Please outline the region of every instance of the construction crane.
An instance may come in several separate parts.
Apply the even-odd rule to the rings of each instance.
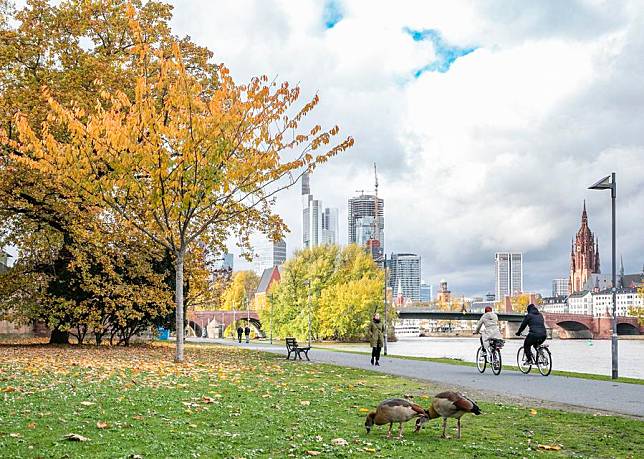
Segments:
[[[374,228],[372,233],[375,240],[380,241],[379,228],[378,219],[379,215],[379,211],[378,207],[379,203],[378,194],[378,184],[377,167],[374,161],[374,167],[375,189],[374,212]]]

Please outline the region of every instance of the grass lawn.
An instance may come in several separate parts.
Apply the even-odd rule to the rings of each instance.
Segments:
[[[143,345],[130,348],[58,347],[1,344],[0,355],[0,454],[3,458],[22,457],[64,458],[251,457],[460,457],[639,457],[644,447],[644,422],[630,419],[527,408],[478,400],[484,415],[463,417],[463,439],[439,440],[439,420],[431,421],[421,433],[413,434],[413,423],[407,424],[405,440],[386,440],[384,426],[367,435],[363,427],[365,411],[387,397],[411,396],[424,407],[437,389],[427,384],[386,375],[325,365],[286,361],[278,355],[217,346],[187,346],[187,363],[177,365],[172,362],[173,348],[166,344]],[[65,434],[77,434],[89,439],[83,442],[64,440]],[[334,445],[333,439],[345,439],[347,445]]]

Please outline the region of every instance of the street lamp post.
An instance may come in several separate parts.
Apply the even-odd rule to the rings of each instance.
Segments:
[[[612,298],[613,302],[612,319],[611,352],[612,354],[612,379],[618,379],[618,351],[617,318],[617,309],[616,296],[617,292],[616,275],[616,175],[614,172],[609,176],[608,175],[589,187],[589,189],[598,190],[611,189],[612,217]]]
[[[384,306],[384,343],[383,350],[385,357],[388,353],[387,348],[387,343],[388,339],[387,334],[388,333],[387,326],[387,305],[388,307],[387,300],[387,256],[388,255],[384,254],[383,269],[384,267],[384,292],[383,296]]]
[[[270,317],[269,321],[270,331],[270,344],[273,344],[273,335],[272,326],[273,306],[273,295],[272,293],[267,295],[270,303]]]
[[[306,280],[307,288],[307,294],[308,314],[308,347],[311,347],[311,285],[310,280]]]

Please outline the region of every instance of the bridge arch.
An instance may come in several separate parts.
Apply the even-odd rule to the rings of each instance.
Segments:
[[[593,335],[592,331],[588,326],[583,323],[573,320],[565,320],[555,323],[559,329],[560,338],[587,339],[592,339]]]
[[[627,322],[617,323],[617,331],[618,335],[639,335],[640,331],[638,327],[631,323]]]

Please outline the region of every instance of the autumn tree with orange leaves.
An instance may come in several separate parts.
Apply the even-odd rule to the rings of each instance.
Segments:
[[[86,332],[100,342],[103,334],[126,343],[133,332],[152,323],[168,326],[168,299],[172,307],[172,293],[166,277],[174,278],[173,262],[166,248],[154,245],[122,218],[105,219],[105,210],[94,202],[81,198],[76,191],[21,157],[21,153],[6,142],[0,153],[0,246],[8,244],[16,248],[18,255],[13,268],[0,276],[0,317],[18,322],[42,321],[52,330],[50,342],[67,343],[70,333],[81,343]],[[150,48],[167,49],[177,42],[186,66],[195,77],[206,78],[216,67],[209,61],[212,52],[184,38],[177,41],[169,28],[172,6],[154,0],[67,0],[63,2],[29,0],[19,9],[13,9],[8,1],[0,0],[0,125],[9,140],[18,141],[16,114],[38,133],[51,112],[47,98],[52,97],[63,105],[94,114],[101,91],[121,91],[132,97],[135,92],[138,55],[133,52],[142,35]],[[185,279],[187,302],[191,307],[209,302],[212,290],[205,261],[207,256],[200,247],[187,255]],[[126,7],[129,3],[136,11],[139,34],[134,31]],[[64,126],[58,125],[51,134],[60,140],[68,138]]]
[[[331,143],[340,130],[337,126],[324,130],[318,125],[304,129],[305,118],[318,103],[317,96],[299,108],[294,108],[301,90],[286,83],[277,84],[266,77],[253,78],[248,84],[235,84],[226,67],[220,65],[201,77],[188,72],[177,42],[168,48],[154,48],[146,42],[134,9],[130,7],[131,29],[138,39],[133,49],[136,83],[134,93],[102,91],[95,113],[61,103],[52,96],[48,98],[50,111],[39,132],[23,117],[17,115],[18,141],[5,138],[5,142],[20,160],[53,177],[66,190],[104,209],[104,219],[122,218],[155,244],[170,251],[175,265],[175,301],[177,330],[176,361],[184,360],[184,260],[189,249],[200,242],[210,247],[221,247],[228,236],[236,234],[246,241],[250,232],[259,230],[277,241],[287,228],[280,217],[272,212],[273,197],[280,191],[293,185],[305,171],[309,171],[354,144],[350,136],[336,144]],[[68,133],[64,140],[53,133],[62,129]]]

